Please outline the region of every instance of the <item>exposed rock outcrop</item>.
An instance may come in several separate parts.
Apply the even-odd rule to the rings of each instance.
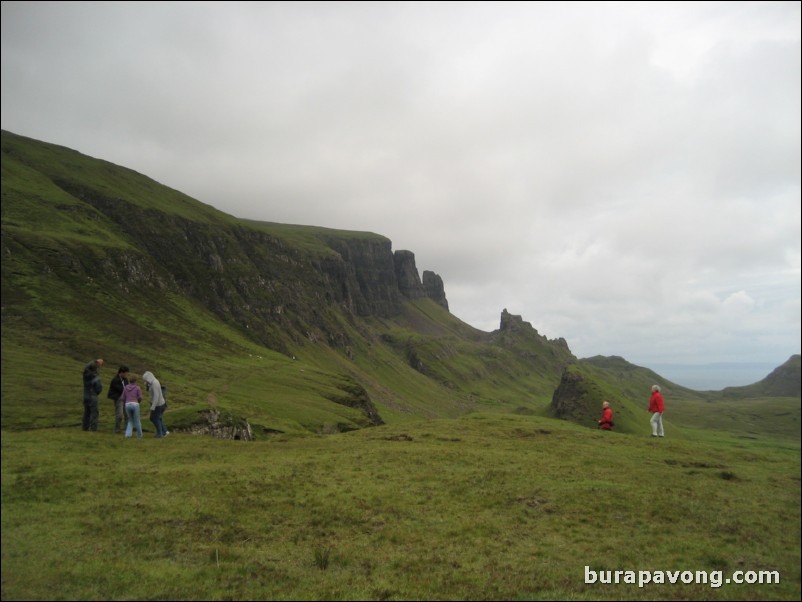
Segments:
[[[430,298],[442,306],[447,310],[449,309],[448,302],[446,298],[443,281],[441,277],[432,271],[423,271],[423,287],[426,297]]]
[[[385,423],[379,414],[368,393],[362,385],[349,378],[344,378],[336,387],[345,394],[326,396],[329,400],[339,404],[359,410],[364,416],[366,420],[365,426],[378,426]]]
[[[537,330],[532,327],[531,323],[523,321],[522,316],[510,314],[505,307],[501,313],[500,322],[500,331],[505,332],[533,332],[537,335]]]
[[[419,276],[414,253],[407,250],[399,250],[394,253],[395,272],[400,293],[408,299],[431,298],[448,311],[448,304],[446,297],[442,278],[432,271],[424,271],[422,281]]]
[[[174,431],[186,433],[194,435],[205,435],[223,439],[250,441],[254,438],[251,427],[247,420],[240,418],[236,418],[229,415],[223,415],[216,409],[211,409],[208,411],[198,412],[205,420],[201,422],[197,422],[187,427],[173,428]]]
[[[85,203],[96,219],[127,226],[119,239],[105,247],[100,261],[104,271],[124,294],[133,288],[154,287],[163,292],[189,296],[230,324],[242,329],[249,337],[275,350],[289,354],[294,345],[307,338],[345,350],[352,346],[337,314],[342,308],[355,317],[391,318],[400,314],[404,300],[414,300],[429,296],[447,308],[441,278],[425,273],[426,286],[421,282],[412,251],[393,251],[390,239],[373,233],[343,232],[314,227],[302,232],[302,243],[292,236],[283,238],[261,222],[230,223],[222,213],[212,216],[163,212],[102,191],[74,179],[60,178],[53,182],[67,194]],[[98,258],[78,255],[90,251],[74,245],[57,256],[45,258],[48,263],[43,269],[65,274],[65,279],[81,280],[94,277]],[[169,232],[169,236],[153,236],[153,232]]]
[[[401,294],[398,286],[390,239],[377,236],[373,238],[328,238],[325,242],[340,255],[342,262],[335,265],[328,264],[328,275],[334,277],[328,282],[331,286],[326,292],[329,297],[336,301],[343,301],[352,312],[359,316],[391,317],[400,313]]]
[[[554,392],[550,406],[551,411],[556,418],[574,421],[580,421],[591,413],[587,397],[587,387],[582,376],[576,372],[569,370],[565,370],[562,375],[560,383]]]
[[[421,282],[415,262],[415,256],[411,251],[405,250],[399,250],[394,252],[394,263],[396,276],[399,290],[401,294],[410,299],[418,299],[426,296],[424,288]]]

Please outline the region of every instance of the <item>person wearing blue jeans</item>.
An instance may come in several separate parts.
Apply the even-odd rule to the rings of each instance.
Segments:
[[[150,416],[156,430],[156,437],[161,438],[169,434],[163,422],[163,415],[166,408],[166,401],[164,395],[163,388],[152,372],[146,371],[143,375],[143,379],[146,383],[146,386],[150,393],[151,403],[150,409],[151,411]]]
[[[134,425],[137,430],[137,435],[139,439],[143,438],[140,416],[140,403],[142,399],[142,394],[141,389],[137,383],[138,375],[132,374],[129,378],[129,383],[125,386],[121,397],[123,401],[127,418],[125,434],[125,438],[132,438]]]

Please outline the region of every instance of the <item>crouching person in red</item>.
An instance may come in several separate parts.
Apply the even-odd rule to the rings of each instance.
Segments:
[[[608,401],[604,401],[602,413],[601,420],[598,420],[599,428],[603,430],[613,430],[614,425],[613,418],[613,412]]]

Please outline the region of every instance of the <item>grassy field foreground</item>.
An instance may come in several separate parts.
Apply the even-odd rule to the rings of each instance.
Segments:
[[[527,416],[476,414],[457,419],[371,428],[345,434],[276,439],[246,443],[175,434],[163,439],[124,440],[119,436],[64,428],[2,433],[2,599],[116,599],[800,599],[800,456],[798,446],[730,439],[707,442],[662,439],[593,431],[550,419]],[[725,580],[737,571],[778,571],[780,584],[660,584],[585,584],[585,566],[594,571],[721,571]]]

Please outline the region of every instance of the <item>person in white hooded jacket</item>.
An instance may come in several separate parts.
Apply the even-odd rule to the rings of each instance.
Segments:
[[[156,429],[156,438],[161,438],[169,434],[163,422],[163,415],[167,406],[162,387],[159,381],[150,371],[146,371],[142,377],[146,384],[146,386],[150,393],[151,404],[150,411],[150,418]]]

